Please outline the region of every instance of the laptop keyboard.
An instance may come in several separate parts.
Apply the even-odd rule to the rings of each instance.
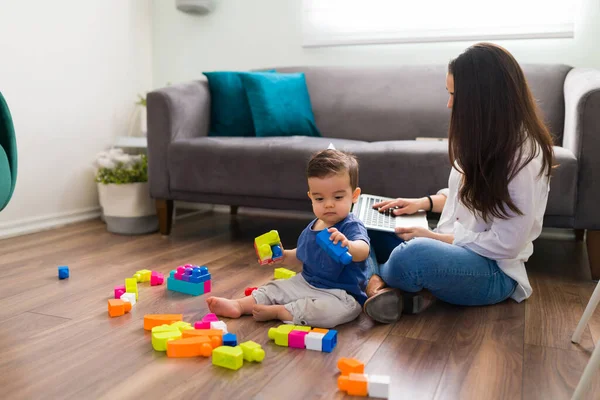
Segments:
[[[365,208],[365,214],[364,223],[367,225],[377,226],[392,229],[396,227],[395,217],[390,211],[389,209],[384,212],[380,212],[373,208],[373,204],[382,201],[374,198],[366,198],[360,197],[357,205],[359,210]],[[360,203],[365,202],[365,205]]]

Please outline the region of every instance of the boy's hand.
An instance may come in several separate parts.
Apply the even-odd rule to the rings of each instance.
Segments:
[[[331,233],[330,240],[332,240],[334,245],[338,243],[339,242],[341,242],[342,246],[348,248],[349,246],[349,241],[344,234],[339,231],[335,228],[329,228],[327,232]]]

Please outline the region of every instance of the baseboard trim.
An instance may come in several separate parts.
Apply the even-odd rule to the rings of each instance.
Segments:
[[[100,217],[100,207],[93,207],[84,209],[77,210],[30,218],[27,218],[7,223],[0,224],[0,239],[18,236],[56,228],[66,225],[87,220],[94,219]]]

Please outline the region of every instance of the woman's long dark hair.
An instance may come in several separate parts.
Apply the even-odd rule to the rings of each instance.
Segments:
[[[550,176],[553,162],[553,140],[529,89],[523,71],[510,53],[501,47],[490,43],[479,43],[470,47],[448,64],[448,73],[454,77],[454,94],[449,133],[449,156],[451,164],[458,167],[463,177],[458,199],[471,211],[479,213],[486,223],[491,217],[506,219],[510,216],[507,208],[515,214],[522,215],[521,210],[513,203],[508,190],[508,184],[525,165],[542,152],[543,162],[539,175]]]

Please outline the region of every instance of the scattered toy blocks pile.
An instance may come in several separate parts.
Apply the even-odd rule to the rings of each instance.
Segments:
[[[260,265],[270,264],[283,259],[283,253],[280,238],[278,233],[275,229],[255,238],[254,245],[256,253],[258,257],[258,261]]]
[[[326,352],[331,352],[337,346],[337,331],[318,328],[311,329],[311,327],[303,326],[285,325],[281,325],[275,328],[270,328],[268,332],[268,337],[274,341],[276,345],[288,347],[312,350]]]
[[[389,394],[390,376],[364,374],[364,364],[358,360],[349,358],[340,358],[338,361],[338,368],[341,374],[338,378],[338,386],[339,390],[345,392],[351,396],[368,396],[374,398],[389,398]]]
[[[194,266],[189,264],[187,265],[178,267],[177,270],[172,270],[167,280],[167,289],[196,296],[211,292],[211,274],[206,266]]]

